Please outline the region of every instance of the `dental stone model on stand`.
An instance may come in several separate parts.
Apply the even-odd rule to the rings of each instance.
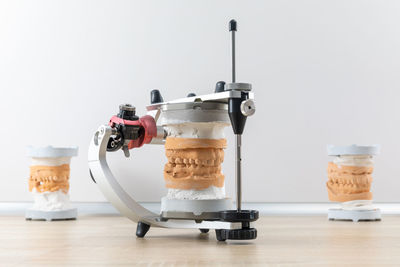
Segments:
[[[373,194],[370,191],[372,182],[373,162],[373,156],[378,155],[380,150],[380,146],[360,146],[356,145],[346,146],[339,146],[327,145],[327,151],[329,156],[335,156],[334,160],[328,164],[328,180],[327,185],[329,200],[342,203],[340,209],[329,209],[328,214],[328,219],[333,220],[372,221],[381,219],[381,214],[380,210],[374,207],[372,203]]]
[[[169,161],[165,164],[164,171],[164,178],[168,192],[167,196],[162,199],[162,204],[161,211],[165,214],[172,214],[178,212],[192,212],[196,214],[205,210],[210,212],[214,212],[230,208],[231,200],[225,196],[225,177],[222,173],[221,168],[221,164],[224,159],[224,150],[227,145],[224,133],[225,127],[229,126],[229,120],[225,109],[221,108],[219,103],[195,104],[203,107],[203,109],[197,108],[193,108],[193,104],[188,103],[184,105],[178,103],[175,108],[173,104],[171,104],[170,110],[164,110],[160,117],[161,124],[165,127],[167,134],[165,145],[166,155]]]
[[[29,190],[32,194],[34,199],[34,206],[26,211],[26,219],[37,220],[59,220],[76,219],[77,215],[77,209],[71,207],[68,194],[69,188],[70,166],[71,157],[78,155],[78,147],[55,147],[50,146],[37,148],[28,147],[28,156],[32,159],[30,167]]]

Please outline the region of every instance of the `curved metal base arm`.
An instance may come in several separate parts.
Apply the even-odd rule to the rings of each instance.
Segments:
[[[112,127],[105,125],[99,127],[90,143],[88,155],[89,168],[98,186],[108,201],[123,215],[135,222],[141,222],[155,227],[174,228],[190,228],[221,229],[236,229],[241,228],[241,223],[234,223],[218,221],[204,221],[197,223],[193,220],[180,220],[172,219],[165,221],[160,221],[160,216],[146,209],[129,196],[116,180],[109,167],[106,160],[107,144],[112,134]]]
[[[109,139],[112,133],[111,127],[103,125],[105,126],[100,126],[90,143],[88,155],[89,167],[92,174],[97,184],[104,195],[119,212],[130,219],[136,222],[140,221],[144,217],[151,217],[156,215],[143,207],[130,197],[119,184],[112,173],[106,161],[107,145]],[[150,224],[151,222],[145,220],[143,221]]]

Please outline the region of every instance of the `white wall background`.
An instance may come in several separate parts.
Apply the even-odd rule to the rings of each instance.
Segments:
[[[248,120],[244,138],[244,201],[315,202],[328,201],[325,186],[327,160],[325,148],[327,143],[342,144],[382,144],[382,154],[377,158],[373,189],[376,201],[400,201],[400,38],[400,1],[336,1],[277,1],[117,1],[83,0],[69,1],[51,0],[46,1],[0,1],[0,117],[2,124],[0,134],[0,162],[1,174],[0,201],[27,201],[31,199],[27,186],[29,160],[25,155],[25,145],[79,145],[81,154],[72,161],[71,199],[75,201],[103,201],[103,197],[88,175],[87,150],[90,138],[99,125],[108,121],[122,102],[132,102],[142,116],[149,101],[149,90],[159,88],[166,100],[184,96],[191,91],[201,94],[212,92],[216,81],[230,79],[230,37],[226,27],[230,18],[238,19],[238,81],[252,82],[257,102],[257,114]],[[133,152],[133,158],[127,161],[120,152],[109,157],[128,191],[140,201],[157,201],[165,193],[162,171],[165,160],[162,146],[148,146]],[[226,150],[225,169],[228,194],[234,193],[233,164],[234,156],[232,147]],[[233,138],[230,129],[226,131],[232,145]]]

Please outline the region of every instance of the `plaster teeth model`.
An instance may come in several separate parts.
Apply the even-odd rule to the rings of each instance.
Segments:
[[[375,208],[372,204],[372,200],[373,196],[371,190],[373,166],[373,156],[379,153],[379,146],[359,146],[355,145],[349,146],[335,146],[329,145],[327,148],[329,156],[335,156],[334,160],[328,164],[328,180],[326,184],[330,201],[338,202],[342,203],[340,209],[330,209],[328,212],[328,219],[335,220],[350,220],[354,221],[367,220],[381,220],[381,215],[380,210]]]
[[[166,154],[168,161],[164,169],[164,176],[166,183],[166,187],[173,190],[169,190],[169,197],[188,199],[215,199],[225,197],[223,193],[224,183],[224,176],[221,171],[221,164],[225,155],[223,150],[226,146],[226,139],[213,139],[191,138],[180,138],[168,137],[165,144]],[[213,190],[203,190],[213,187]],[[178,189],[180,194],[173,189]],[[187,190],[192,191],[188,194]]]
[[[221,165],[224,159],[224,150],[227,145],[224,133],[225,127],[229,126],[229,119],[226,113],[226,109],[221,108],[220,103],[212,104],[196,103],[194,104],[178,105],[175,107],[171,104],[169,109],[162,111],[160,117],[160,122],[164,127],[166,131],[165,150],[167,161],[164,168],[164,178],[168,191],[167,196],[162,198],[161,212],[166,217],[172,217],[181,212],[197,214],[201,211],[206,212],[215,212],[221,210],[225,210],[231,208],[231,200],[225,196],[225,177],[222,172]]]
[[[29,191],[33,193],[34,203],[33,208],[26,210],[26,219],[45,220],[75,219],[77,215],[77,210],[70,205],[68,193],[69,189],[70,161],[72,156],[76,156],[78,152],[78,148],[62,148],[50,146],[39,148],[28,147],[28,156],[32,158],[30,169],[29,186]]]

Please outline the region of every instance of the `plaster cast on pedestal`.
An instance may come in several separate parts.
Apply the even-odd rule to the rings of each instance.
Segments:
[[[167,198],[174,199],[220,199],[225,198],[224,177],[221,170],[221,164],[224,158],[224,152],[223,150],[226,146],[226,140],[224,137],[223,130],[227,123],[181,123],[183,124],[167,125],[168,136],[165,143],[166,155],[169,161],[165,164],[164,173],[164,177],[168,191]]]

